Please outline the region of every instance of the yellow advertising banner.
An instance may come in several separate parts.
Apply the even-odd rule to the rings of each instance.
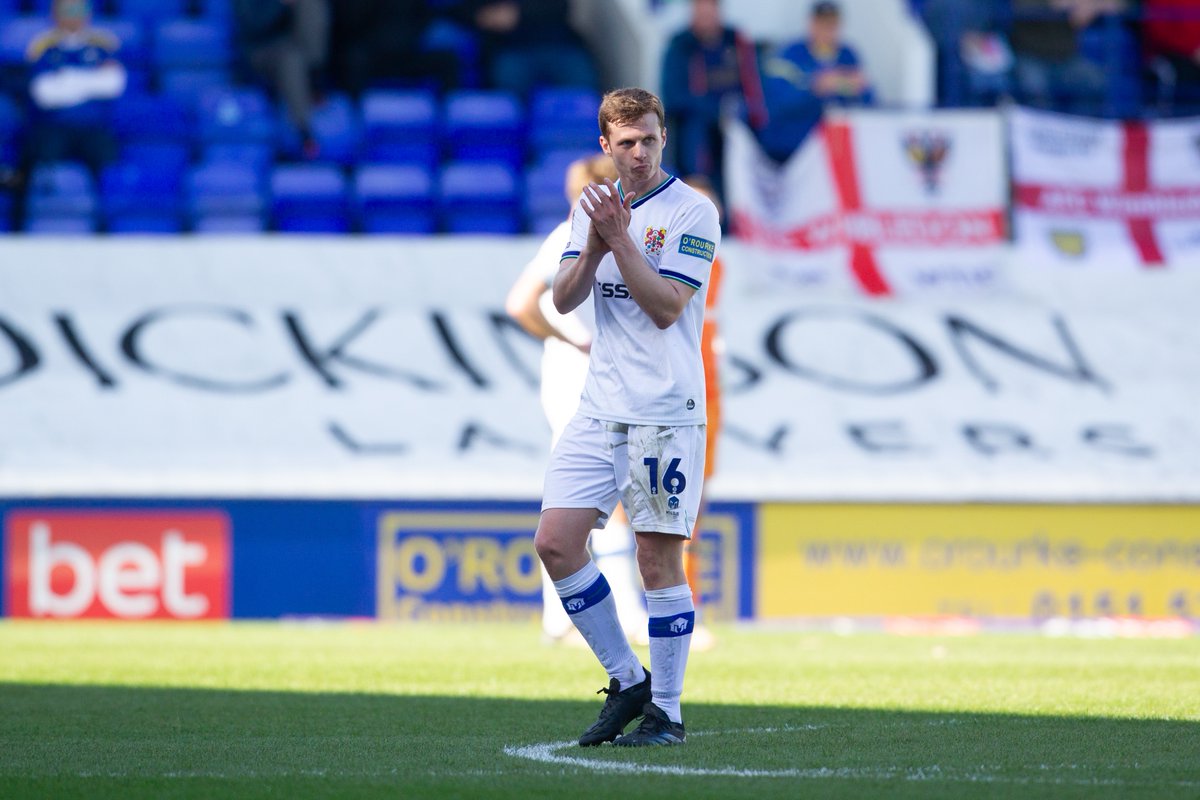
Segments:
[[[765,505],[760,507],[760,552],[757,605],[758,618],[960,615],[989,618],[1109,617],[1200,617],[1200,506],[880,505]]]

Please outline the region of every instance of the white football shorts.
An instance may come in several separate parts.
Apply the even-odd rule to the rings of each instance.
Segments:
[[[622,500],[634,531],[666,533],[691,538],[701,499],[706,448],[706,425],[695,425],[679,427],[610,423],[577,414],[568,425],[552,454],[545,478],[542,508],[596,508],[601,515],[595,527],[603,527],[618,500]]]

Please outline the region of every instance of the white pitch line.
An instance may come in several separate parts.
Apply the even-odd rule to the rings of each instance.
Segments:
[[[1132,787],[1150,784],[1128,782],[1120,779],[1013,776],[990,772],[984,768],[968,770],[938,766],[916,767],[883,766],[875,767],[825,767],[766,770],[729,767],[709,768],[605,761],[561,754],[563,750],[578,746],[576,741],[563,741],[520,746],[504,746],[504,753],[509,756],[559,766],[576,767],[604,773],[683,776],[709,776],[753,778],[833,779],[931,781],[981,783]],[[688,736],[771,733],[822,729],[827,725],[794,726],[718,731],[698,731]],[[1169,785],[1181,788],[1200,788],[1200,781],[1175,781]],[[1055,769],[1048,765],[1039,765],[1038,770]],[[1072,768],[1087,769],[1081,765],[1068,765]]]

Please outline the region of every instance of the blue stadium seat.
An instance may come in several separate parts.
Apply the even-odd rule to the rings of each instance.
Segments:
[[[565,197],[564,190],[565,169],[553,162],[542,162],[526,170],[526,182],[524,194],[525,210],[531,231],[535,233],[546,233],[566,218],[570,207]]]
[[[189,143],[194,134],[193,115],[191,107],[177,98],[165,94],[153,95],[134,94],[124,97],[114,106],[112,118],[115,133],[123,142],[156,142]]]
[[[93,26],[106,30],[113,34],[120,42],[118,57],[130,72],[147,70],[151,62],[151,53],[144,26],[139,18],[131,17],[98,17],[94,17]]]
[[[430,165],[436,164],[439,160],[438,133],[438,107],[435,93],[428,90],[372,90],[364,93],[362,99],[362,111],[364,146],[363,157],[365,161],[409,162]]]
[[[271,174],[270,183],[274,228],[282,232],[301,233],[344,233],[349,231],[348,209],[349,195],[346,178],[337,166],[330,164],[276,165]]]
[[[11,66],[24,64],[28,46],[36,36],[50,28],[48,16],[22,16],[10,18],[0,28],[0,66]]]
[[[447,164],[442,170],[439,183],[439,206],[441,217],[441,228],[447,233],[506,234],[518,234],[521,230],[520,173],[507,162],[464,161]]]
[[[179,169],[164,169],[161,163],[130,161],[122,161],[105,168],[100,177],[100,196],[101,212],[104,228],[110,232],[149,232],[164,233],[179,232],[182,228],[182,175]]]
[[[150,212],[135,212],[118,216],[106,223],[105,232],[114,235],[175,235],[183,232],[182,220],[179,216]]]
[[[599,134],[597,115],[600,97],[589,89],[545,87],[535,91],[530,102],[530,148],[537,154],[553,149],[598,147],[597,141]]]
[[[275,107],[263,90],[256,88],[224,86],[211,86],[200,93],[197,103],[197,110],[199,137],[204,144],[217,142],[265,144],[274,142],[278,129],[278,120]]]
[[[219,22],[200,19],[171,19],[157,23],[154,32],[154,62],[161,69],[210,69],[227,68],[233,61],[230,27]]]
[[[23,111],[15,99],[4,93],[0,92],[0,142],[9,137],[15,137],[22,129],[25,122]]]
[[[15,134],[9,134],[7,135],[0,133],[0,168],[9,167],[17,164],[20,159],[20,149],[18,140]]]
[[[187,145],[177,143],[149,141],[145,142],[131,142],[121,147],[121,161],[138,164],[165,174],[175,176],[181,183],[191,158],[191,150]]]
[[[0,232],[6,233],[11,232],[13,220],[12,214],[15,203],[15,198],[11,192],[4,191],[0,191]]]
[[[459,79],[462,88],[474,88],[481,85],[481,49],[479,37],[473,30],[450,20],[438,14],[426,29],[422,37],[421,46],[425,51],[450,51],[455,55],[459,65]],[[439,4],[444,7],[455,6],[456,2]]]
[[[355,173],[353,199],[361,231],[372,234],[430,234],[435,232],[437,224],[433,173],[429,167],[416,164],[389,164],[362,164]]]
[[[266,205],[261,174],[250,166],[232,162],[212,162],[193,167],[186,176],[184,189],[186,213],[193,228],[197,227],[201,220],[212,218],[258,218],[263,225]]]
[[[537,166],[552,171],[556,170],[565,178],[566,171],[570,164],[577,160],[604,154],[596,140],[591,145],[583,148],[563,148],[547,150],[540,153],[536,161]]]
[[[228,25],[232,25],[233,15],[233,4],[232,0],[200,0],[199,7],[199,12],[200,16],[213,21],[221,21]]]
[[[36,165],[30,175],[27,193],[27,209],[30,216],[45,217],[85,217],[90,219],[95,212],[97,203],[93,177],[84,165],[74,162],[47,162]]]
[[[348,165],[357,161],[361,147],[362,137],[362,126],[360,113],[355,103],[347,95],[336,93],[327,96],[324,101],[314,108],[311,120],[312,134],[318,144],[322,161]]]
[[[161,93],[175,98],[193,108],[199,103],[199,99],[206,93],[229,86],[233,82],[230,70],[223,68],[172,68],[159,71],[158,84]]]
[[[201,163],[227,162],[246,166],[252,169],[265,180],[267,173],[275,158],[274,145],[250,141],[244,142],[215,142],[204,147],[201,152]]]
[[[197,218],[193,224],[193,232],[197,234],[222,236],[237,235],[252,235],[262,233],[265,229],[264,220],[261,215],[210,215]]]
[[[515,96],[506,92],[461,90],[448,93],[445,98],[444,127],[451,158],[457,160],[503,161],[518,168],[524,160],[525,136],[525,115],[523,106]]]
[[[153,21],[183,17],[188,13],[189,0],[110,0],[116,11],[122,15],[142,18]]]
[[[70,217],[52,216],[41,216],[30,213],[25,217],[24,232],[31,235],[41,235],[58,237],[65,236],[87,236],[96,232],[96,222],[91,216]]]

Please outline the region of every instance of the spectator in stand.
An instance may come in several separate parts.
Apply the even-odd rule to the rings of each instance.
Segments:
[[[329,5],[327,0],[234,0],[235,22],[239,44],[246,63],[258,76],[267,81],[284,102],[290,118],[300,135],[303,154],[307,159],[319,156],[319,147],[312,134],[311,119],[316,97],[320,70],[324,67],[328,51],[329,25]]]
[[[768,120],[754,42],[738,31],[722,22],[719,0],[692,0],[691,26],[672,37],[667,49],[662,70],[662,98],[664,106],[670,110],[667,125],[671,155],[668,160],[680,175],[701,175],[708,179],[718,197],[722,196],[723,140],[721,125],[723,117],[730,114],[747,119],[754,130],[761,130]]]
[[[1006,0],[924,0],[920,13],[934,40],[937,50],[938,93],[940,104],[948,106],[992,106],[1001,98],[1010,94],[1013,56],[1005,30]]]
[[[855,51],[841,41],[841,18],[839,6],[829,0],[820,0],[811,7],[809,37],[788,45],[767,58],[763,69],[764,85],[769,121],[759,133],[759,139],[767,155],[780,162],[785,161],[819,122],[826,107],[873,103],[873,92]]]
[[[512,92],[525,99],[537,86],[579,87],[595,90],[599,88],[598,72],[592,56],[583,40],[571,25],[569,0],[464,0],[453,9],[458,18],[480,33],[489,86]]]
[[[116,139],[109,127],[109,110],[113,102],[123,95],[127,77],[125,69],[116,56],[121,43],[111,33],[91,26],[91,5],[89,0],[55,0],[52,6],[54,27],[34,39],[27,49],[26,58],[32,72],[28,90],[36,113],[24,149],[22,175],[27,175],[35,163],[42,161],[81,160],[96,174],[118,154]]]
[[[1188,114],[1200,110],[1200,4],[1194,0],[1144,0],[1143,41],[1151,67],[1162,89],[1169,92],[1171,104],[1185,104]]]
[[[422,39],[433,18],[426,0],[337,0],[333,7],[333,38],[332,43],[334,72],[338,84],[356,98],[376,80],[398,79],[431,84],[441,92],[461,85],[458,57],[451,51],[426,49]]]
[[[1014,52],[1017,100],[1034,106],[1076,113],[1100,113],[1104,104],[1109,82],[1103,65],[1088,57],[1081,47],[1081,33],[1103,15],[1122,11],[1124,0],[1013,0],[1012,48]]]

